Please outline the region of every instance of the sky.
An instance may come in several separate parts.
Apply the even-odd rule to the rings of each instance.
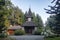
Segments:
[[[30,10],[36,14],[39,14],[41,17],[43,21],[44,24],[47,20],[47,19],[50,15],[51,14],[47,14],[45,10],[44,9],[44,8],[48,8],[48,5],[51,5],[52,0],[11,0],[11,1],[14,5],[19,7],[24,13],[29,10],[30,7],[32,9]]]

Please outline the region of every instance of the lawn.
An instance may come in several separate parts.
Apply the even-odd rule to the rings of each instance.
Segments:
[[[53,38],[45,38],[45,40],[60,40],[60,37],[55,37]]]

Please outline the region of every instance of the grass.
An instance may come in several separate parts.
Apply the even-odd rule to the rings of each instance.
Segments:
[[[15,38],[11,38],[10,37],[6,38],[0,38],[0,40],[15,40]]]
[[[45,38],[45,40],[60,40],[60,37],[55,37],[53,38]]]

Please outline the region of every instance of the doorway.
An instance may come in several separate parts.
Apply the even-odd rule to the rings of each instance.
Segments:
[[[32,33],[34,29],[34,27],[24,27],[26,34],[32,34]]]

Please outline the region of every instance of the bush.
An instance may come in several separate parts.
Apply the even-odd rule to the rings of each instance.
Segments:
[[[7,35],[6,33],[0,33],[0,38],[4,38],[8,36]]]
[[[17,35],[24,35],[25,33],[25,31],[23,30],[16,30],[14,34]]]
[[[41,35],[41,32],[39,28],[38,30],[37,30],[32,34],[37,35]]]

